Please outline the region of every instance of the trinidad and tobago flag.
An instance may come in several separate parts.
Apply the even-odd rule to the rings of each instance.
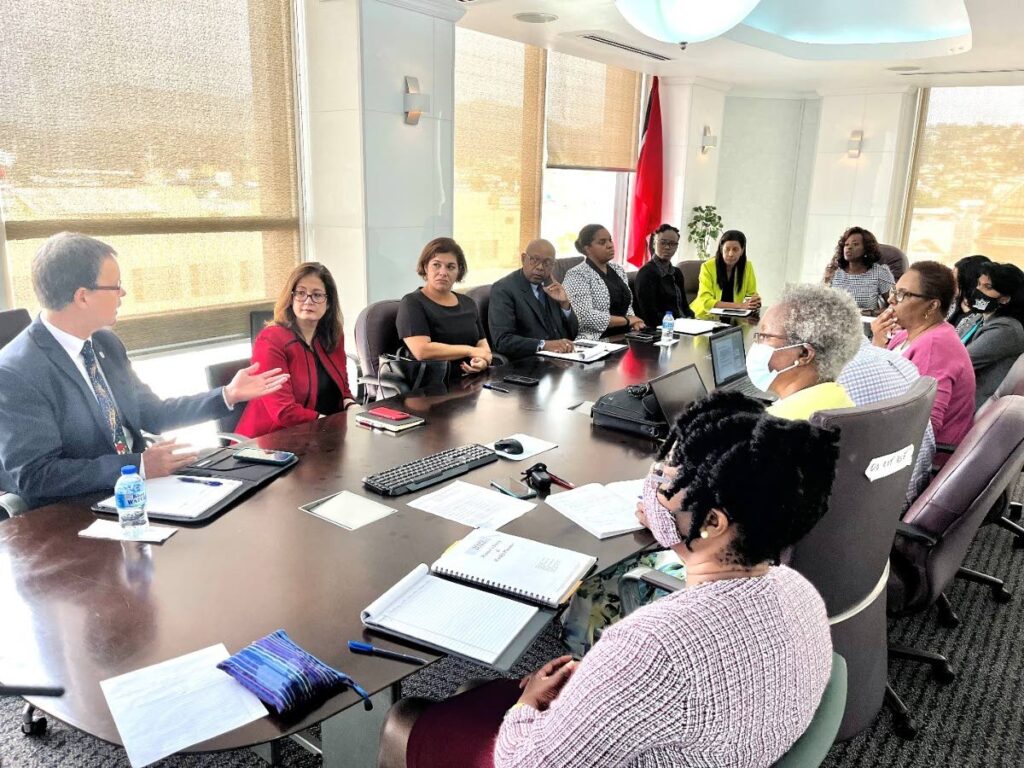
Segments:
[[[654,76],[646,112],[636,173],[630,216],[629,241],[627,259],[630,264],[640,268],[648,259],[647,238],[661,223],[663,157],[662,136],[662,125],[659,92],[659,78]]]

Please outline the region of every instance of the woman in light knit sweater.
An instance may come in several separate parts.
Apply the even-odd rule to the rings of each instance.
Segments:
[[[782,549],[802,538],[825,512],[837,455],[837,434],[804,423],[784,421],[764,414],[762,404],[735,393],[718,393],[691,406],[676,423],[673,445],[647,478],[638,516],[662,546],[674,549],[686,567],[686,588],[641,609],[609,628],[581,663],[562,656],[521,681],[493,680],[438,704],[406,698],[392,708],[382,734],[379,766],[534,768],[737,766],[769,766],[789,749],[811,722],[831,672],[831,642],[825,607],[812,585],[790,568],[774,565]]]

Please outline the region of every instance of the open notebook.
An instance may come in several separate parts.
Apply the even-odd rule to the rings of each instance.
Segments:
[[[629,345],[601,341],[579,340],[574,343],[574,352],[560,353],[539,350],[538,355],[575,361],[586,362],[592,362],[603,358],[614,352],[624,349]]]
[[[495,531],[476,529],[456,543],[429,568],[422,563],[360,613],[364,626],[507,670],[554,613],[503,595],[511,595],[553,608],[568,599],[597,560],[590,556]]]

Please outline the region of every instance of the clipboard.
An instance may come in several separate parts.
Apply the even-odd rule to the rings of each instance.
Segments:
[[[192,525],[205,522],[236,504],[293,466],[298,462],[298,456],[293,457],[287,464],[275,465],[241,461],[234,457],[236,447],[226,447],[202,457],[193,464],[180,469],[174,474],[239,481],[241,485],[198,516],[185,519],[159,513],[152,513],[148,515],[151,520],[162,520],[172,522],[176,525]],[[101,508],[98,502],[91,507],[92,512],[107,516],[112,514],[109,509]]]

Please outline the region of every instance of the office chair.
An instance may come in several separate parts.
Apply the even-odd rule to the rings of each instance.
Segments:
[[[486,284],[468,289],[465,293],[469,298],[473,299],[477,306],[488,343],[493,346],[493,342],[489,326],[489,315],[488,317],[491,288],[491,284]]]
[[[889,557],[910,476],[936,391],[936,381],[930,377],[922,377],[903,396],[855,408],[822,411],[812,415],[811,424],[840,429],[839,461],[827,512],[807,536],[783,554],[781,561],[803,574],[821,594],[829,616],[834,650],[843,656],[849,669],[846,706],[836,740],[845,741],[870,725],[886,699],[888,650],[886,612],[886,586],[889,576]],[[637,568],[620,579],[620,597],[624,611],[637,603],[638,582],[670,590],[678,587],[680,581],[650,568]],[[914,456],[892,473],[870,481],[865,473],[873,460],[899,453],[912,444]],[[909,728],[897,732],[908,735]]]
[[[238,371],[251,365],[249,357],[237,360],[209,365],[206,369],[207,383],[210,389],[226,386]],[[217,437],[227,444],[242,442],[249,438],[235,433],[234,430],[241,418],[245,405],[239,404],[226,415],[216,421],[218,432]]]
[[[685,297],[688,306],[697,298],[699,283],[699,274],[702,263],[700,260],[685,260],[678,263],[675,268],[681,272],[684,281]]]
[[[894,279],[898,281],[909,267],[909,262],[906,256],[902,250],[896,246],[879,243],[879,249],[881,256],[880,263],[889,267]]]
[[[891,615],[900,616],[922,611],[938,603],[940,623],[955,627],[960,621],[944,592],[955,577],[989,586],[996,602],[1008,602],[1012,596],[1000,579],[963,567],[962,563],[978,529],[996,501],[1019,476],[1024,463],[1024,396],[1009,395],[999,399],[977,422],[930,484],[908,510],[898,528],[891,556],[891,571],[888,586],[889,611]],[[890,656],[931,664],[940,682],[951,682],[949,663],[940,655],[903,646],[890,646]],[[909,721],[908,709],[895,693],[891,691],[889,703],[898,719]]]
[[[585,258],[581,256],[572,256],[568,257],[558,258],[552,271],[552,279],[560,283],[564,281],[565,274],[573,267],[581,263]]]
[[[382,354],[397,352],[402,343],[395,325],[400,302],[396,300],[385,300],[369,304],[357,316],[354,334],[359,372],[358,383],[363,389],[363,403],[402,393],[406,391],[405,382],[396,377],[379,371],[379,359]]]
[[[31,317],[27,309],[21,308],[11,309],[13,310],[0,311],[0,348],[4,347],[12,340],[23,330],[31,324]]]
[[[250,338],[251,344],[254,345],[256,338],[259,334],[273,319],[273,310],[259,310],[249,312]]]

